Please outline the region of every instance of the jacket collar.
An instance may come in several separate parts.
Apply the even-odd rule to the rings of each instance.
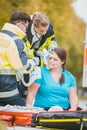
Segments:
[[[10,23],[6,23],[3,27],[2,30],[7,30],[12,32],[19,36],[21,38],[22,38],[27,35],[19,28],[15,25]]]

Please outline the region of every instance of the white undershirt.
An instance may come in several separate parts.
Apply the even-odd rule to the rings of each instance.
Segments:
[[[32,24],[31,28],[31,32],[33,36],[32,40],[32,44],[36,41],[37,41],[42,37],[40,35],[35,32],[33,24]]]

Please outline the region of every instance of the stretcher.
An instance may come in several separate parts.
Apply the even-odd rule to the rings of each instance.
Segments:
[[[44,126],[42,127],[55,128],[61,129],[74,130],[87,130],[87,113],[86,109],[85,111],[81,110],[83,111],[58,111],[52,112],[54,111],[50,112],[42,112],[38,114],[38,121],[39,125]]]
[[[5,107],[0,107],[0,121],[1,119],[4,123],[5,122],[6,125],[11,126],[15,126],[13,125],[18,126],[30,126],[35,127],[37,123],[36,120],[36,118],[40,111],[42,111],[42,109],[40,108],[36,108],[36,107],[32,109],[28,107],[18,106],[12,106],[8,105]]]
[[[21,109],[16,107],[16,109],[12,109],[11,107],[7,107],[6,109],[0,109],[0,119],[3,121],[7,123],[7,125],[13,126],[11,125],[20,126],[27,126],[36,127],[38,126],[50,128],[54,128],[70,130],[87,130],[87,110],[70,111],[65,111],[67,110],[61,111],[46,111],[42,109],[38,108],[35,108],[31,110],[27,110],[29,109],[26,107],[21,107]]]

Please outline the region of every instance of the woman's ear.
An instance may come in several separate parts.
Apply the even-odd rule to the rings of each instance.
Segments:
[[[62,61],[62,66],[66,65],[65,64],[65,60]]]

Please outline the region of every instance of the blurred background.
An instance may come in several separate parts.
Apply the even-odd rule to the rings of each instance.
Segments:
[[[84,46],[83,42],[85,39],[85,25],[83,21],[76,16],[74,11],[71,5],[73,1],[74,0],[16,0],[18,1],[12,0],[8,0],[10,1],[4,0],[0,0],[0,30],[4,24],[4,23],[9,22],[9,19],[12,12],[17,11],[24,11],[31,15],[32,15],[36,12],[42,12],[47,15],[53,25],[55,33],[57,40],[58,45],[64,47],[67,51],[68,55],[67,60],[66,70],[67,69],[73,73],[76,78],[77,82],[78,92],[79,98],[82,98],[87,99],[87,88],[83,88],[82,85],[83,68],[84,50]]]

